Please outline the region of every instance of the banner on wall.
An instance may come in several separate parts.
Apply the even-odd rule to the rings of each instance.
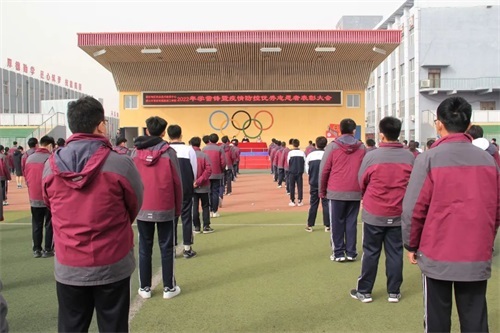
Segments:
[[[251,92],[143,92],[142,103],[144,107],[186,106],[219,105],[317,105],[342,106],[342,91],[310,91],[276,92],[278,91],[264,92],[253,91]]]

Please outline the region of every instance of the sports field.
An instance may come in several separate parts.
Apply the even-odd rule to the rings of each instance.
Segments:
[[[330,261],[329,235],[323,231],[319,215],[314,233],[304,232],[308,206],[308,187],[305,188],[305,207],[289,207],[284,188],[278,189],[268,173],[241,174],[234,184],[233,195],[225,198],[220,218],[212,219],[213,234],[200,234],[195,236],[194,248],[199,255],[192,259],[179,258],[176,262],[176,278],[183,292],[177,297],[167,301],[162,298],[161,285],[154,288],[152,299],[142,300],[137,295],[137,273],[133,274],[132,291],[131,331],[140,332],[422,332],[423,313],[420,269],[405,262],[401,303],[388,304],[385,286],[385,267],[381,264],[373,295],[374,301],[367,305],[351,298],[348,291],[355,287],[360,270],[360,262],[338,263]],[[54,332],[57,328],[57,303],[52,259],[33,259],[31,249],[31,228],[26,189],[18,190],[11,186],[5,222],[0,223],[0,277],[4,284],[3,294],[9,305],[8,319],[12,332]],[[500,262],[497,250],[493,267],[493,276],[488,283],[488,299],[490,332],[500,332]],[[159,270],[159,255],[156,246],[153,260],[155,272]],[[459,332],[458,319],[454,308],[453,331]],[[361,229],[358,228],[358,251],[361,250]],[[98,331],[95,322],[90,330]]]

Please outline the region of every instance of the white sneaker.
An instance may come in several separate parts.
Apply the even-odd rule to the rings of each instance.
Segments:
[[[293,207],[297,205],[295,203],[291,201],[288,205],[291,207]]]
[[[151,291],[150,287],[147,287],[143,288],[139,288],[138,293],[143,299],[147,299],[151,298]]]
[[[388,302],[393,303],[397,303],[399,302],[401,298],[401,294],[400,293],[396,294],[390,293],[388,297]]]
[[[301,201],[299,201],[297,205],[298,207],[299,205],[299,207],[304,205],[305,204]]]
[[[164,288],[163,297],[165,299],[170,299],[180,294],[181,292],[181,290],[179,286],[176,286],[172,289],[170,289],[166,287]]]
[[[330,227],[325,227],[324,231],[328,233],[330,232]]]
[[[215,218],[220,217],[220,214],[216,212],[213,212],[213,213],[212,217]]]
[[[282,185],[278,185],[277,188],[282,188]]]

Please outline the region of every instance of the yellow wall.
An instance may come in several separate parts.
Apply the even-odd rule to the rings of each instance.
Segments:
[[[270,129],[263,131],[261,135],[262,141],[270,143],[272,138],[288,141],[292,137],[300,139],[301,147],[306,147],[308,141],[325,134],[330,124],[338,124],[343,118],[352,118],[362,129],[361,137],[364,141],[365,116],[364,107],[364,91],[343,91],[343,106],[276,106],[272,105],[254,106],[233,106],[173,107],[145,107],[141,106],[142,94],[137,92],[120,92],[120,127],[137,127],[141,136],[146,119],[151,116],[159,116],[167,120],[168,124],[177,124],[181,126],[183,131],[183,139],[186,143],[193,136],[201,136],[215,132],[221,136],[221,131],[214,130],[209,123],[209,118],[213,111],[221,110],[228,114],[229,118],[238,110],[245,110],[253,117],[259,110],[266,110],[272,113],[274,118],[274,124]],[[124,95],[138,95],[138,109],[124,109],[123,105]],[[360,94],[360,108],[346,108],[347,94]],[[235,134],[240,141],[244,135],[230,125],[222,133],[231,137]],[[226,118],[220,113],[211,117],[214,127],[219,128]],[[256,118],[261,121],[264,128],[270,125],[271,119],[267,114],[261,113]],[[259,132],[253,123],[246,131],[250,136],[255,136]],[[240,113],[234,119],[239,122],[241,127],[248,116]]]

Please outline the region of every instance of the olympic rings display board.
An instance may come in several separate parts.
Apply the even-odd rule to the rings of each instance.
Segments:
[[[257,111],[252,117],[246,110],[237,110],[230,117],[224,110],[215,110],[210,115],[208,121],[212,129],[216,131],[220,131],[222,135],[230,135],[223,132],[231,125],[232,129],[237,130],[236,134],[230,132],[231,136],[238,136],[242,132],[247,137],[253,139],[260,137],[263,132],[270,129],[274,124],[274,118],[270,111],[264,110]],[[252,123],[256,129],[256,134],[249,131]]]

